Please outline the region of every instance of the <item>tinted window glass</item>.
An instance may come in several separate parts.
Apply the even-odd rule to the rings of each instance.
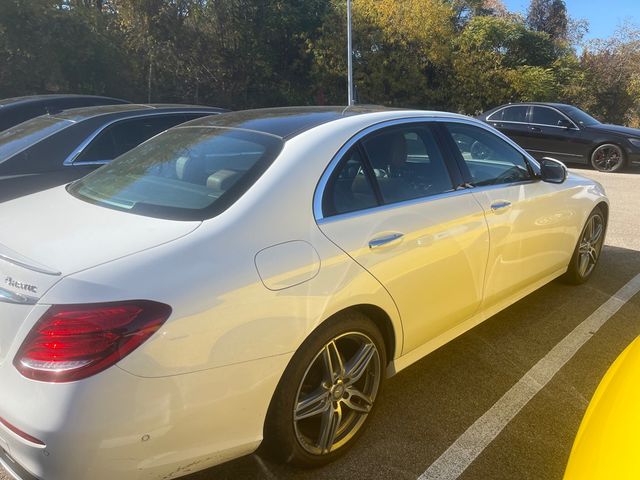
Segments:
[[[566,117],[565,117],[553,109],[541,107],[533,107],[532,122],[536,124],[554,126],[558,126],[560,121],[566,121]]]
[[[452,190],[452,183],[447,169],[432,132],[430,128],[422,126],[407,127],[390,129],[366,139],[363,144],[372,166],[385,203],[391,203],[438,194]]]
[[[46,116],[42,116],[17,125],[5,131],[0,133],[0,162],[4,161],[18,152],[73,124],[72,122],[65,120],[60,120]]]
[[[529,180],[531,177],[524,156],[510,145],[489,131],[474,126],[457,124],[448,124],[447,126],[470,172],[474,185],[479,186],[510,183]]]
[[[527,119],[528,106],[515,106],[511,107],[508,107],[503,110],[501,121],[519,122],[526,123]]]
[[[370,178],[366,171],[363,160],[358,148],[353,148],[345,157],[342,162],[333,175],[323,199],[324,204],[323,209],[325,215],[332,215],[361,210],[368,208],[377,206],[378,204]]]
[[[573,106],[566,106],[562,108],[566,114],[570,116],[572,120],[576,122],[582,126],[596,125],[600,124],[600,122],[585,112]]]
[[[282,147],[282,141],[273,136],[251,132],[205,127],[192,127],[170,130],[126,153],[114,161],[71,185],[69,191],[80,198],[100,205],[150,216],[188,220],[210,218],[230,205],[255,182],[277,156]]]
[[[116,123],[102,131],[84,150],[73,163],[110,161],[163,131],[185,121],[183,114],[175,115],[145,117],[132,120],[127,120]]]

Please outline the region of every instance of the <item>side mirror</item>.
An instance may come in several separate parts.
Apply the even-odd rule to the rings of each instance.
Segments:
[[[569,129],[573,127],[573,125],[569,120],[565,119],[561,119],[557,122],[557,126],[564,128]]]
[[[545,182],[559,184],[564,183],[568,175],[567,167],[561,162],[552,158],[546,157],[540,161],[540,178]]]

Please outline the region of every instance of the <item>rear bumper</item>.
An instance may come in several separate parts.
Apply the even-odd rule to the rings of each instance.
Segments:
[[[17,428],[43,441],[47,446],[35,445],[18,436],[0,424],[0,461],[18,480],[147,480],[176,478],[253,452],[260,445],[266,412],[274,390],[291,356],[284,355],[195,373],[163,378],[139,378],[115,367],[83,381],[66,384],[46,384],[25,379],[9,364],[0,365],[0,415]]]
[[[0,446],[0,464],[9,474],[13,479],[18,480],[39,480],[32,475],[28,472],[19,464]]]

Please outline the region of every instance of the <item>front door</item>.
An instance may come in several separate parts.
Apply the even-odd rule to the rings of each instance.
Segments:
[[[447,128],[457,145],[475,145],[474,149],[460,150],[459,159],[470,183],[474,186],[473,194],[485,211],[490,234],[491,248],[488,261],[483,308],[490,308],[538,281],[542,280],[567,266],[575,245],[574,229],[575,216],[571,208],[571,192],[562,185],[546,183],[535,178],[532,169],[524,155],[512,146],[485,129],[476,126],[450,123]],[[475,151],[483,151],[482,157],[475,156]]]

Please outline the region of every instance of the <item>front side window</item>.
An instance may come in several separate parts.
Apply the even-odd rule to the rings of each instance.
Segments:
[[[373,169],[384,203],[392,203],[440,194],[452,190],[452,181],[431,128],[424,126],[407,126],[403,127],[394,127],[373,135],[361,142]]]
[[[525,157],[516,149],[494,134],[482,128],[461,124],[447,124],[447,128],[453,139],[469,171],[474,186],[498,185],[526,181],[532,179]]]
[[[100,133],[95,138],[74,161],[74,163],[99,162],[106,162],[114,159],[161,132],[185,121],[184,115],[180,114],[151,116],[118,122],[106,128]]]
[[[283,145],[282,139],[262,133],[210,127],[187,127],[170,130],[126,153],[107,165],[70,185],[67,190],[76,197],[102,206],[144,215],[181,220],[193,220],[209,218],[219,213],[228,207],[254,183],[278,155]]]
[[[562,123],[567,121],[566,117],[562,115],[556,111],[552,109],[543,107],[533,107],[532,119],[532,123],[535,124],[553,126],[560,126]]]

